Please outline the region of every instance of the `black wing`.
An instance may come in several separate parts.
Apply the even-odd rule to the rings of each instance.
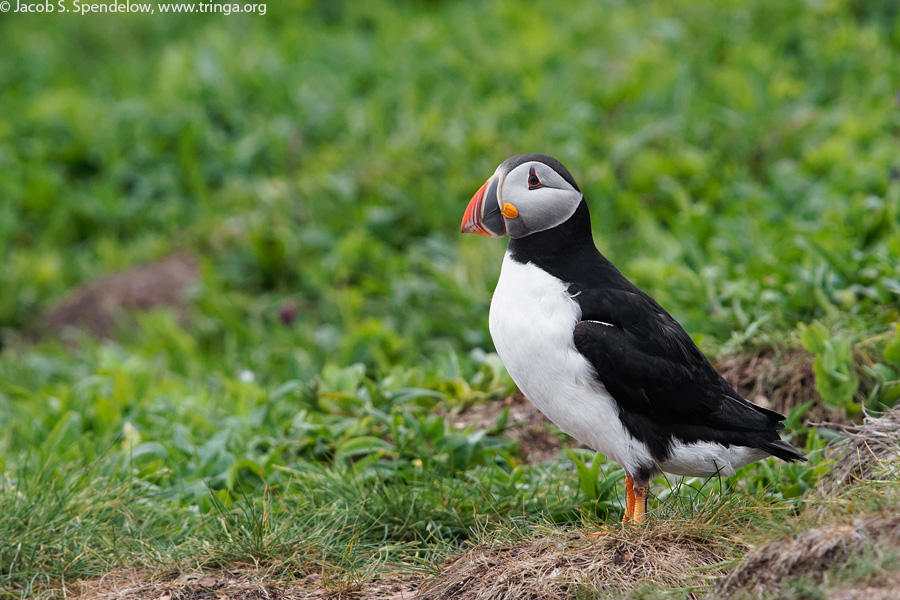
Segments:
[[[679,324],[651,298],[637,289],[605,289],[583,290],[577,299],[583,310],[582,320],[576,326],[574,332],[575,346],[595,368],[597,376],[620,407],[620,416],[632,435],[648,444],[656,459],[665,459],[672,435],[685,442],[710,441],[761,448],[781,458],[796,459],[802,456],[788,444],[781,441],[776,432],[781,427],[782,415],[755,405],[742,398],[718,373]]]

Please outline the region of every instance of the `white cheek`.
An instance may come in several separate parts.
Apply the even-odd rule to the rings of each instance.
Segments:
[[[574,214],[580,201],[580,195],[576,198],[574,194],[565,190],[546,188],[541,188],[536,190],[528,191],[526,197],[522,199],[517,207],[519,215],[517,220],[521,220],[517,227],[524,229],[529,233],[533,233],[550,229],[564,223]]]

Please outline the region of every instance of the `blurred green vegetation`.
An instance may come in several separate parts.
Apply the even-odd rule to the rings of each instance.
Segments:
[[[620,267],[686,323],[690,331],[722,342],[735,332],[782,332],[801,320],[864,313],[863,327],[895,319],[900,283],[898,220],[898,28],[895,2],[680,2],[668,3],[405,3],[303,3],[280,6],[264,16],[158,17],[7,15],[0,24],[2,63],[0,262],[0,327],[19,328],[75,284],[182,247],[199,252],[210,264],[205,290],[220,310],[247,314],[265,298],[288,295],[302,299],[297,347],[324,347],[329,356],[383,366],[416,359],[443,340],[463,350],[490,345],[483,322],[503,245],[457,235],[461,210],[482,181],[510,154],[535,150],[555,155],[571,168],[590,201],[599,245]],[[230,334],[233,327],[218,316],[209,328]]]
[[[104,550],[121,549],[120,562],[163,562],[202,553],[209,562],[293,556],[286,541],[304,534],[318,552],[349,552],[335,568],[360,568],[373,560],[367,549],[398,544],[386,562],[439,555],[493,518],[572,521],[582,513],[616,519],[618,470],[573,455],[543,469],[522,465],[500,422],[492,431],[453,431],[443,412],[512,392],[512,384],[493,354],[485,320],[504,244],[457,232],[465,203],[504,158],[521,151],[553,154],[569,167],[589,201],[598,246],[624,273],[661,302],[712,355],[789,341],[815,352],[819,390],[829,407],[850,409],[860,388],[872,408],[892,405],[900,394],[897,322],[900,304],[900,6],[892,0],[558,2],[300,2],[269,5],[266,15],[147,16],[0,14],[0,341],[0,540],[0,597],[17,597],[119,564]],[[165,311],[147,315],[117,341],[27,345],[19,335],[71,289],[101,276],[180,249],[200,257],[201,275],[186,325]],[[746,490],[790,505],[822,469],[816,461],[777,473],[769,463],[748,468]],[[823,441],[798,421],[789,428],[816,450]],[[296,320],[284,324],[278,312],[288,302],[297,306]],[[79,514],[83,533],[66,537],[67,523]],[[858,345],[872,352],[863,368],[853,361]]]

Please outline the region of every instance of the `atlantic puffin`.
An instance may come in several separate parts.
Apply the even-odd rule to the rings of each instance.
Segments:
[[[513,156],[504,161],[470,200],[462,221],[461,232],[510,238],[490,307],[489,330],[499,357],[521,392],[566,433],[621,465],[626,473],[626,504],[623,522],[645,522],[650,480],[661,472],[690,476],[730,475],[747,464],[772,455],[787,461],[805,461],[803,454],[778,436],[784,416],[743,399],[718,373],[681,325],[654,300],[632,283],[594,246],[588,206],[575,180],[563,164],[549,156],[531,153]]]

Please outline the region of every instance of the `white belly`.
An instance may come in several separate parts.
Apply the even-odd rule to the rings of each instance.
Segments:
[[[622,465],[627,471],[633,472],[654,462],[645,445],[633,438],[625,429],[618,417],[618,407],[595,375],[593,368],[574,346],[573,329],[581,317],[580,307],[568,294],[566,284],[532,264],[524,265],[513,260],[507,255],[504,260],[499,281],[492,300],[490,312],[490,330],[497,352],[515,383],[528,399],[564,431],[576,439]]]
[[[768,456],[768,453],[760,449],[743,446],[734,446],[726,447],[720,444],[712,442],[699,442],[688,444],[677,441],[671,446],[669,458],[658,466],[662,471],[677,475],[708,477],[719,475],[726,476],[733,475],[737,469]]]

